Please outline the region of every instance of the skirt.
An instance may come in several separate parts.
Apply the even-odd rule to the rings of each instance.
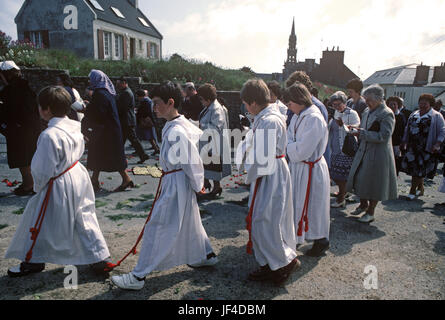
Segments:
[[[353,161],[354,158],[352,157],[347,156],[341,153],[339,154],[332,154],[331,156],[330,167],[330,173],[331,179],[338,181],[347,181],[348,177]]]

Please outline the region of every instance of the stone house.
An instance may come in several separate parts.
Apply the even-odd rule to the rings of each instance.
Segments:
[[[163,37],[147,17],[140,9],[138,0],[53,0],[49,1],[35,0],[25,0],[15,19],[17,26],[18,40],[30,40],[39,47],[71,50],[81,57],[105,60],[127,60],[131,58],[142,58],[162,60],[162,43]]]

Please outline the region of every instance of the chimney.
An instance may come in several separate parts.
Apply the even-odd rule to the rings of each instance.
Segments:
[[[434,67],[434,71],[432,81],[432,83],[437,82],[445,82],[445,63],[441,63],[441,66],[438,66]]]
[[[416,71],[415,79],[413,84],[421,86],[429,84],[428,83],[430,67],[421,63],[421,65],[417,66]]]
[[[138,2],[140,1],[136,0],[128,0],[132,6],[136,8],[137,10],[138,8]]]

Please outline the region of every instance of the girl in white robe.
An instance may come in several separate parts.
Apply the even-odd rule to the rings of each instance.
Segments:
[[[323,156],[328,142],[328,128],[323,116],[318,108],[312,104],[309,92],[303,85],[294,85],[286,90],[286,98],[289,108],[295,113],[288,129],[288,138],[287,153],[292,180],[295,229],[298,244],[303,244],[305,240],[314,240],[314,247],[305,254],[312,256],[320,256],[329,246],[330,214],[330,178],[327,164]],[[311,165],[312,167],[310,190],[308,194],[308,184]]]
[[[34,180],[34,190],[37,194],[30,199],[26,207],[19,225],[4,258],[14,258],[24,261],[20,266],[9,270],[9,275],[15,277],[30,273],[42,271],[45,263],[50,263],[62,265],[82,265],[93,264],[107,260],[110,256],[108,248],[99,226],[95,212],[95,196],[88,172],[84,166],[79,162],[84,152],[84,138],[81,132],[81,122],[71,120],[61,114],[53,116],[59,112],[53,110],[53,105],[47,106],[41,103],[40,110],[42,118],[49,120],[48,127],[39,137],[37,149],[32,160],[31,169]],[[43,90],[39,97],[46,96],[46,101],[59,101],[59,108],[64,95],[68,106],[65,110],[69,110],[71,103],[71,96],[62,87],[50,87]],[[33,247],[30,230],[35,226],[51,180],[51,179],[63,174],[54,180],[45,214]],[[58,100],[54,100],[55,95],[59,96]]]
[[[145,226],[138,262],[132,273],[111,277],[113,283],[122,289],[139,290],[143,288],[145,277],[154,270],[160,271],[169,269],[179,265],[188,264],[192,267],[211,266],[217,263],[217,259],[214,253],[202,224],[196,193],[202,190],[204,182],[204,169],[197,147],[198,141],[202,131],[177,112],[177,107],[172,107],[175,100],[166,98],[167,105],[158,96],[155,88],[153,101],[157,115],[168,120],[163,129],[160,156],[160,164],[164,173],[162,180],[160,198],[155,202],[151,218]],[[169,82],[160,86],[166,86],[170,93],[174,98],[175,86]],[[167,116],[161,113],[170,110]],[[180,102],[180,92],[177,98]],[[174,155],[180,154],[179,159]]]
[[[249,87],[261,88],[261,94],[269,95],[266,84],[261,80],[250,80],[245,85],[241,94],[244,103],[251,113],[255,115],[252,131],[246,136],[246,141],[240,144],[237,154],[244,159],[243,164],[247,172],[246,184],[251,184],[250,200],[251,228],[248,220],[248,230],[251,229],[251,241],[248,245],[248,254],[250,250],[249,245],[251,244],[255,257],[261,268],[248,276],[250,280],[259,281],[272,279],[277,285],[284,282],[295,267],[300,264],[296,257],[296,242],[294,228],[294,223],[291,180],[288,165],[285,158],[287,140],[285,118],[273,105],[268,105],[268,99],[263,105],[261,97],[249,97]],[[267,164],[263,164],[262,158],[267,157]],[[256,99],[253,103],[251,99]]]

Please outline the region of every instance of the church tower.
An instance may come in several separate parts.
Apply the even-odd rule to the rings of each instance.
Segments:
[[[295,31],[295,19],[294,17],[292,27],[291,34],[289,38],[289,47],[287,52],[287,56],[288,54],[287,60],[284,65],[283,75],[284,79],[285,79],[296,70],[297,66],[297,39]]]
[[[293,20],[292,28],[290,37],[289,38],[289,43],[288,54],[287,63],[292,64],[296,64],[297,62],[297,38],[295,32],[295,21]]]

